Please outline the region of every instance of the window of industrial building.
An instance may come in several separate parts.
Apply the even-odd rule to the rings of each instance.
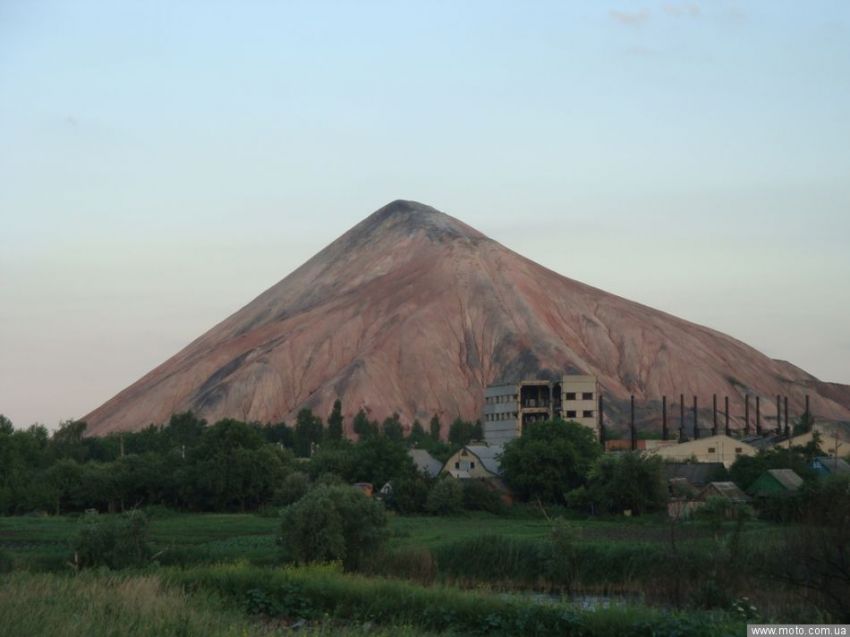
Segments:
[[[458,469],[460,468],[460,463],[458,462],[455,463],[455,468]]]
[[[575,418],[577,412],[573,410],[570,410],[566,412],[567,417],[570,418]]]
[[[584,410],[583,413],[583,418],[588,418],[593,417],[593,411],[589,410]]]
[[[735,453],[738,454],[742,453],[742,448],[738,447],[735,448]]]
[[[591,392],[586,392],[582,393],[582,400],[593,400],[593,393]]]
[[[475,462],[470,462],[470,469],[474,469],[475,467]]]
[[[707,451],[709,452],[707,453],[715,453],[716,449],[713,447],[709,447]]]
[[[576,400],[576,393],[574,392],[567,392],[566,395],[566,400]]]

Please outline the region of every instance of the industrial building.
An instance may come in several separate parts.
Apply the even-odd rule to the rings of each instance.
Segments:
[[[565,375],[558,381],[536,380],[524,380],[517,383],[490,385],[485,390],[483,421],[485,440],[490,444],[503,444],[522,435],[525,427],[534,422],[558,418],[579,423],[593,430],[598,438],[598,385],[595,376],[579,375]]]

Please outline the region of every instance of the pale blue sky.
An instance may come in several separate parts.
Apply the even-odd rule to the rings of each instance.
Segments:
[[[848,2],[401,2],[54,2],[0,1],[0,410],[21,425],[83,415],[279,279],[370,212],[396,197],[414,199],[436,206],[560,273],[726,332],[775,357],[789,359],[823,379],[850,383],[850,6]]]

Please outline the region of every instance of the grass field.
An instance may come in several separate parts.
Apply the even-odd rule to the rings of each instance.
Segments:
[[[150,538],[155,551],[163,551],[161,562],[168,564],[243,560],[259,565],[271,565],[277,562],[279,553],[274,539],[280,527],[278,518],[249,514],[155,513],[150,519]],[[408,517],[390,516],[390,549],[420,548],[432,549],[485,535],[541,541],[551,533],[551,522],[541,517],[502,517],[482,513],[451,517],[415,516]],[[36,570],[60,570],[71,555],[70,546],[81,525],[78,517],[0,517],[0,548],[27,567]],[[607,546],[645,544],[664,545],[670,542],[670,529],[666,519],[658,517],[571,521],[583,543],[599,543]],[[704,525],[688,524],[677,529],[678,540],[711,541],[712,530]],[[764,523],[750,523],[748,537],[766,542],[770,541],[772,526]]]
[[[215,593],[200,591],[188,593],[179,586],[165,584],[159,576],[151,574],[123,574],[85,573],[76,576],[16,572],[0,578],[0,637],[52,637],[56,635],[67,637],[115,637],[125,635],[136,637],[268,637],[293,634],[289,620],[249,616],[231,604],[227,604]],[[373,637],[426,637],[435,634],[397,625],[376,628],[368,624],[321,619],[300,624],[297,634],[312,637],[336,635],[347,637],[366,635]]]

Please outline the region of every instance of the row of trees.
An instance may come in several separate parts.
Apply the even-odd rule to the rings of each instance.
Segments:
[[[166,426],[151,426],[143,430],[98,437],[87,436],[84,421],[66,421],[51,435],[42,425],[16,430],[7,418],[0,418],[0,514],[15,514],[41,510],[57,513],[95,509],[113,511],[151,505],[163,505],[180,509],[214,511],[253,510],[266,505],[287,504],[286,487],[304,480],[313,481],[332,474],[338,482],[371,482],[379,487],[392,479],[398,483],[399,501],[407,502],[405,493],[417,504],[429,487],[417,472],[406,450],[412,446],[428,449],[435,457],[445,459],[458,447],[481,435],[480,424],[455,420],[448,429],[448,441],[440,440],[441,424],[436,415],[430,422],[428,432],[417,422],[406,432],[396,414],[381,423],[370,420],[362,409],[351,422],[359,441],[345,439],[341,404],[337,400],[326,423],[307,409],[300,411],[292,428],[284,423],[263,426],[226,419],[209,426],[190,412],[174,415]]]

